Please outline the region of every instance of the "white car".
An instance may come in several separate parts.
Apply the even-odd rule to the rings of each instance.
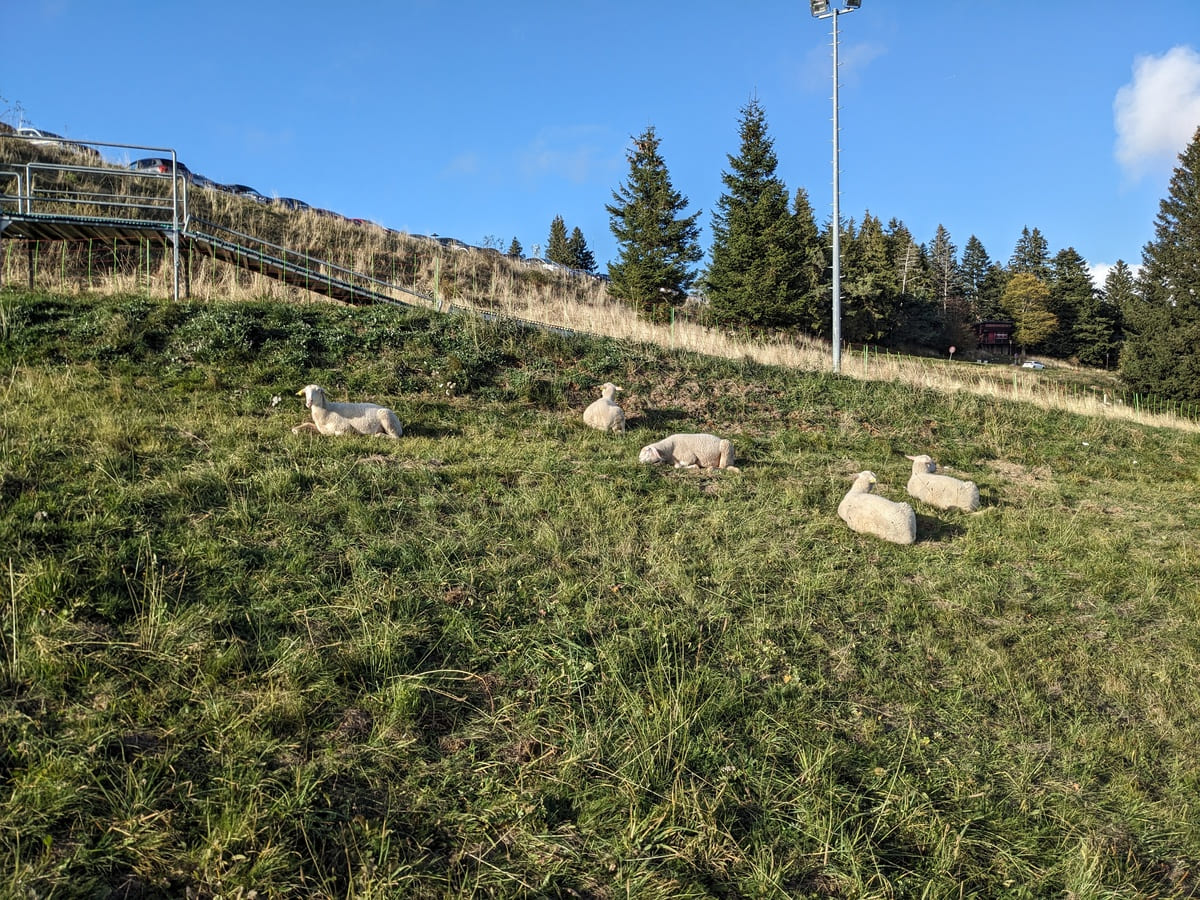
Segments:
[[[1044,364],[1038,361],[1031,360],[1023,363],[1021,368],[1040,370],[1045,368]]]

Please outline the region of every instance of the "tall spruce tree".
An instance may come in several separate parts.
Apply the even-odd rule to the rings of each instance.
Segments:
[[[1176,399],[1200,400],[1200,223],[1200,127],[1182,154],[1169,182],[1168,196],[1161,201],[1155,224],[1155,238],[1144,247],[1138,283],[1141,299],[1131,303],[1126,320],[1127,338],[1121,356],[1120,369],[1123,380],[1133,389]]]
[[[1137,291],[1136,277],[1124,260],[1119,259],[1106,274],[1103,290],[1103,301],[1114,310],[1119,330],[1117,337],[1119,344],[1124,344],[1125,324],[1129,316],[1135,313],[1140,297]]]
[[[516,237],[514,237],[508,248],[507,256],[514,259],[519,259],[523,256],[524,248]]]
[[[1048,246],[1047,241],[1037,228],[1031,230],[1025,226],[1010,259],[1008,267],[1011,274],[1027,273],[1044,282],[1048,281],[1050,277]]]
[[[1005,314],[1003,308],[1002,299],[1009,277],[1009,271],[1000,263],[994,260],[988,268],[979,289],[976,305],[976,313],[981,320],[988,320],[1002,318]]]
[[[546,259],[551,262],[568,267],[573,267],[574,257],[571,251],[565,223],[562,216],[558,214],[552,221],[546,248]]]
[[[923,292],[925,277],[925,263],[923,250],[913,237],[910,230],[900,221],[894,218],[889,222],[886,234],[898,291],[902,295],[918,296]]]
[[[843,246],[846,274],[842,283],[843,338],[848,341],[865,342],[883,342],[896,327],[899,297],[899,293],[890,253],[889,243],[879,219],[867,211],[861,226],[855,233],[853,220],[848,222],[849,232]]]
[[[728,156],[730,169],[721,175],[726,191],[719,197],[712,221],[713,239],[710,264],[705,281],[712,316],[717,322],[764,328],[788,327],[795,323],[804,292],[803,253],[783,182],[776,175],[777,160],[768,131],[765,112],[757,100],[752,100],[741,110],[739,156]]]
[[[609,265],[610,293],[630,303],[653,319],[664,320],[671,306],[683,302],[695,278],[694,264],[704,255],[698,243],[699,228],[696,224],[701,212],[683,216],[689,200],[673,188],[666,164],[659,151],[660,141],[651,125],[635,139],[628,155],[630,170],[628,179],[613,192],[614,203],[605,206],[610,218],[610,228],[617,242],[618,259]]]
[[[1121,311],[1125,298],[1132,294],[1133,286],[1132,274],[1124,261],[1118,260],[1106,277],[1103,290],[1094,291],[1087,304],[1079,310],[1074,329],[1076,354],[1081,364],[1096,367],[1110,368],[1117,362],[1122,338],[1122,316]]]
[[[943,225],[939,224],[929,250],[929,256],[934,275],[936,298],[944,311],[948,309],[952,299],[957,299],[961,295],[959,265],[957,257],[957,249],[951,240],[949,232]]]
[[[1049,284],[1050,294],[1047,306],[1059,321],[1056,329],[1043,341],[1041,351],[1050,355],[1064,359],[1075,357],[1078,351],[1076,340],[1076,324],[1083,310],[1092,309],[1095,290],[1086,261],[1077,251],[1069,247],[1060,251],[1053,259]]]
[[[964,248],[961,260],[960,269],[962,292],[975,318],[981,320],[988,317],[982,314],[981,294],[984,289],[985,281],[992,262],[983,244],[975,235],[971,235]]]
[[[832,328],[832,309],[825,274],[829,266],[826,250],[806,190],[798,187],[793,199],[792,210],[793,228],[800,251],[798,271],[800,275],[799,296],[793,311],[793,318],[798,328],[810,334],[830,336]]]
[[[580,227],[574,227],[568,240],[568,246],[572,259],[571,267],[592,274],[597,269],[594,255],[588,246]]]

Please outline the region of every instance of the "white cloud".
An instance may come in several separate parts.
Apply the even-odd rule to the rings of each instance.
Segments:
[[[1093,285],[1098,289],[1103,289],[1109,273],[1113,268],[1115,264],[1103,263],[1088,263],[1089,271]],[[1140,264],[1127,264],[1133,278],[1136,279],[1141,269]]]
[[[440,175],[445,176],[455,177],[464,176],[472,176],[478,174],[481,167],[479,155],[474,152],[467,151],[450,158],[442,169]]]
[[[882,44],[871,42],[847,42],[839,39],[839,84],[844,87],[857,85],[863,73],[873,61],[888,52]],[[826,41],[824,45],[811,48],[804,57],[800,67],[799,80],[804,90],[811,92],[830,91],[832,86],[832,54],[831,41]]]
[[[542,130],[529,145],[521,151],[520,160],[521,168],[526,177],[535,178],[549,175],[578,184],[585,183],[599,173],[609,174],[615,163],[610,151],[605,151],[604,146],[608,141],[604,130],[595,126],[578,126],[563,128],[550,127]]]
[[[1179,154],[1185,150],[1200,123],[1200,54],[1188,46],[1177,46],[1160,56],[1139,56],[1134,60],[1132,82],[1119,89],[1113,103],[1116,137],[1115,156],[1122,167],[1135,179],[1155,170],[1173,167]]]

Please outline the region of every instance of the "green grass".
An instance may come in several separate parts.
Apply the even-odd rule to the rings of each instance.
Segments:
[[[1194,435],[897,385],[877,384],[397,310],[255,303],[174,305],[138,298],[73,298],[5,293],[0,356],[0,697],[0,896],[555,897],[1184,897],[1200,892],[1200,705],[1198,599],[1200,479]],[[870,467],[889,497],[903,498],[908,453],[925,452],[980,484],[985,509],[972,515],[916,507],[919,542],[902,548],[849,532],[834,513],[853,473]],[[294,391],[312,381],[341,397],[392,404],[407,428],[400,442],[291,435],[305,411]],[[669,432],[717,430],[738,445],[741,474],[684,472],[639,466],[637,448]],[[607,379],[623,385],[631,430],[619,437],[585,429],[579,414]]]

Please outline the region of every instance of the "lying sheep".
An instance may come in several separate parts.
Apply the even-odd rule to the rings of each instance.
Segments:
[[[394,411],[376,404],[361,402],[332,402],[327,400],[323,388],[311,383],[296,393],[305,397],[305,406],[311,410],[312,422],[307,422],[292,428],[293,433],[310,432],[328,435],[360,434],[364,435],[387,436],[397,440],[402,434],[402,426]]]
[[[586,424],[593,428],[607,432],[625,433],[625,417],[624,412],[614,399],[616,391],[624,390],[610,382],[606,382],[602,387],[602,396],[590,404],[583,413],[583,419]]]
[[[910,495],[930,505],[940,509],[959,509],[970,512],[980,509],[980,496],[978,487],[971,481],[963,481],[949,476],[936,474],[937,465],[929,455],[906,456],[913,463],[912,472],[906,489]]]
[[[916,520],[914,510],[906,503],[892,501],[872,493],[877,478],[871,471],[862,471],[857,477],[849,491],[838,506],[838,515],[854,531],[875,536],[899,544],[913,544],[916,537]]]
[[[639,453],[639,461],[643,463],[673,463],[676,468],[720,468],[735,472],[739,471],[733,464],[735,458],[734,447],[730,441],[711,434],[675,434],[642,448]]]

